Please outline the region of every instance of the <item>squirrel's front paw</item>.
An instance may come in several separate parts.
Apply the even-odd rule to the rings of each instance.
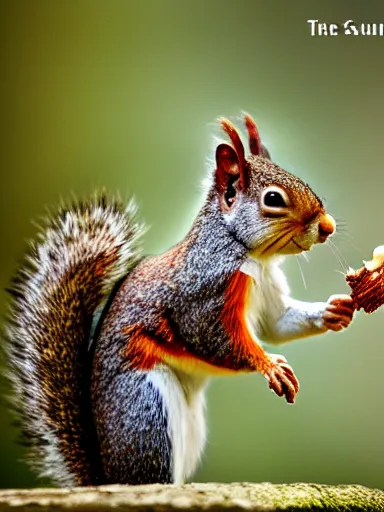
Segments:
[[[295,397],[299,390],[299,383],[294,373],[292,368],[288,365],[287,361],[283,356],[275,354],[268,354],[273,364],[265,374],[266,379],[269,381],[269,387],[279,396],[285,396],[286,401],[289,403],[294,403]]]
[[[348,327],[353,318],[353,315],[355,310],[354,303],[350,296],[346,295],[332,295],[328,300],[327,305],[323,314],[323,319],[325,327],[330,330],[337,331],[342,329]]]

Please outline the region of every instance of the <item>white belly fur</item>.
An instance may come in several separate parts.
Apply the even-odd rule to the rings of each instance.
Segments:
[[[256,338],[262,335],[269,323],[280,317],[284,310],[284,305],[281,297],[289,294],[289,288],[285,277],[282,271],[279,267],[279,260],[263,264],[250,258],[242,265],[240,270],[253,278],[253,283],[248,297],[248,301],[246,305],[245,320],[250,331]]]
[[[172,449],[173,483],[180,486],[195,470],[203,452],[206,438],[206,430],[204,414],[205,406],[205,397],[204,393],[207,377],[194,376],[174,370],[164,364],[148,373],[148,380],[159,390],[162,397],[168,420],[168,434],[171,441]]]

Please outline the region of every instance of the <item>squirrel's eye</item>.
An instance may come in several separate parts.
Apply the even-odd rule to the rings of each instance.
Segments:
[[[282,207],[287,207],[287,205],[281,193],[277,191],[268,191],[264,196],[263,201],[265,206],[269,207],[273,207],[277,208]]]
[[[289,207],[291,206],[291,202],[289,197],[287,193],[284,189],[278,186],[272,185],[264,189],[261,196],[261,208],[263,215],[270,217],[279,217],[287,215]]]

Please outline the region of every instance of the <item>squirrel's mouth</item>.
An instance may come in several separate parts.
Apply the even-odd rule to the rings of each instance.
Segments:
[[[280,225],[280,229],[276,232],[269,235],[262,245],[256,247],[252,254],[257,257],[262,258],[268,258],[280,255],[293,255],[308,251],[316,244],[325,242],[335,232],[336,224],[333,218],[327,214],[323,214],[307,225],[300,224],[296,222],[288,223],[284,225]]]
[[[266,258],[271,257],[275,255],[290,254],[298,254],[306,249],[297,242],[294,239],[297,234],[297,230],[292,230],[292,227],[290,227],[277,234],[273,237],[265,244],[257,251],[259,257]]]
[[[303,251],[310,250],[303,247],[292,238],[291,241],[298,247],[300,251]]]
[[[309,251],[316,242],[310,239],[309,237],[303,240],[297,241],[297,233],[293,234],[293,236],[291,231],[289,234],[280,236],[271,243],[263,247],[260,252],[260,256],[264,258],[281,255],[295,255],[299,254],[303,252]]]
[[[289,255],[289,254],[296,255],[306,251],[309,251],[312,247],[313,243],[309,243],[305,244],[300,243],[294,238],[296,237],[292,237],[285,246],[279,249],[278,253],[280,254]]]

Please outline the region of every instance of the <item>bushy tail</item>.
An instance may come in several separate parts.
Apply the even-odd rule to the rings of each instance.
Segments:
[[[118,280],[128,273],[140,255],[140,236],[143,228],[135,220],[135,207],[132,201],[126,209],[118,201],[99,196],[87,202],[75,202],[70,206],[61,208],[57,215],[48,220],[14,281],[10,291],[13,296],[7,330],[10,376],[14,385],[16,406],[22,415],[25,435],[31,440],[31,462],[42,476],[47,476],[61,486],[92,485],[103,482],[100,457],[93,421],[89,391],[90,367],[89,338],[94,314]]]

